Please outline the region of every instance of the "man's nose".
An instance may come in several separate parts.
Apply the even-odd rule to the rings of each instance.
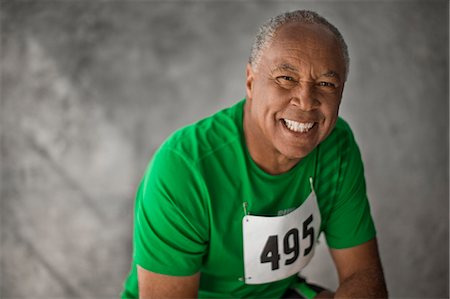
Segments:
[[[292,104],[296,106],[300,109],[304,111],[310,111],[316,108],[320,105],[320,103],[317,99],[315,91],[314,84],[312,84],[308,82],[304,83],[301,83],[301,84],[297,89],[291,100],[291,104]]]

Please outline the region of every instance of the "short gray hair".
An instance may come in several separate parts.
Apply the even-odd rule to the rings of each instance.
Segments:
[[[342,52],[345,64],[345,78],[347,78],[349,71],[350,58],[349,57],[347,45],[338,29],[324,18],[315,12],[306,10],[298,10],[290,12],[286,12],[270,19],[261,26],[253,44],[251,49],[251,53],[249,58],[249,62],[255,69],[260,62],[263,50],[267,48],[273,40],[276,34],[276,32],[282,25],[296,22],[306,24],[318,24],[323,25],[335,35]]]

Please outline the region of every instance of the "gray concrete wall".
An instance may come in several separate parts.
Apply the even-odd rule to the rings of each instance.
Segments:
[[[351,124],[363,153],[369,193],[388,285],[392,297],[448,297],[448,226],[449,220],[448,187],[448,1],[338,1],[227,1],[37,1],[6,1],[1,1],[1,209],[1,271],[0,290],[2,298],[111,298],[117,296],[130,264],[133,196],[137,185],[147,163],[158,146],[173,130],[232,104],[243,97],[245,65],[251,42],[258,26],[268,17],[286,10],[304,8],[317,10],[340,28],[350,47],[351,71],[346,87],[341,113]],[[306,271],[312,280],[334,287],[338,283],[323,241],[315,259]]]

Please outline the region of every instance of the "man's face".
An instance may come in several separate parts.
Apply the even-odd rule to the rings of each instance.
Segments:
[[[248,64],[247,69],[247,98],[245,118],[248,136],[247,140],[249,148],[257,149],[262,157],[279,161],[290,160],[299,160],[307,155],[330,134],[336,123],[345,79],[345,63],[337,41],[333,34],[322,25],[293,23],[284,25],[278,30],[272,43],[263,51],[261,59],[255,70]]]

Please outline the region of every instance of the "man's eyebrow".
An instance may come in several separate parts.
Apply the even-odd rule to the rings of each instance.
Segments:
[[[298,74],[299,70],[297,68],[292,65],[288,63],[284,63],[277,66],[273,69],[273,72],[278,71],[290,71],[297,72]],[[341,79],[338,73],[334,71],[330,70],[322,74],[322,76],[327,77],[331,77],[341,80]]]
[[[299,70],[295,67],[290,64],[286,63],[282,63],[284,64],[279,65],[276,67],[275,67],[273,71],[289,71],[298,72]]]
[[[328,77],[334,77],[338,79],[339,81],[340,79],[340,77],[338,73],[334,71],[329,71],[325,73],[321,76]]]

